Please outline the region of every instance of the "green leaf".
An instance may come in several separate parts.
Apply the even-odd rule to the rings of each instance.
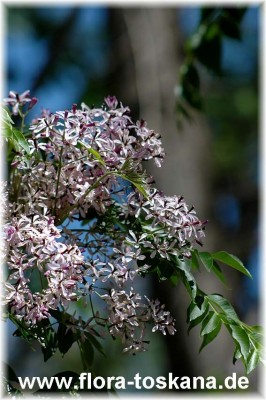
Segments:
[[[181,75],[181,82],[186,83],[186,85],[188,85],[190,89],[188,90],[198,90],[200,87],[200,80],[198,72],[195,66],[191,63],[187,63],[182,66],[180,71]]]
[[[178,275],[174,274],[170,276],[169,280],[174,287],[177,286],[178,282],[179,282],[180,278]]]
[[[53,355],[56,350],[57,342],[57,337],[56,333],[50,324],[49,319],[45,319],[41,321],[37,324],[31,327],[26,326],[23,322],[18,320],[11,314],[9,314],[10,320],[16,325],[18,329],[13,333],[13,336],[22,337],[30,344],[33,340],[37,340],[41,344],[41,348],[44,356],[44,361],[46,361]]]
[[[211,71],[217,74],[221,74],[221,57],[222,45],[221,38],[219,30],[219,26],[216,24],[212,24],[206,27],[206,30],[197,44],[194,38],[194,53],[198,59],[199,62]],[[201,27],[204,29],[204,26]]]
[[[259,350],[262,346],[263,342],[263,330],[261,326],[249,326],[250,329],[251,327],[251,331],[248,333],[250,338],[252,339],[252,341],[256,346]]]
[[[176,271],[175,266],[171,262],[166,259],[156,257],[156,260],[157,272],[159,280],[166,280],[170,279],[173,275],[176,275]]]
[[[260,334],[264,333],[263,332],[263,330],[262,326],[258,325],[254,325],[250,326],[252,329],[254,331]]]
[[[19,383],[18,377],[17,376],[13,369],[7,364],[3,362],[3,364],[2,362],[4,375],[7,378],[8,382],[15,382]]]
[[[204,334],[203,341],[199,350],[200,351],[207,345],[213,341],[216,337],[220,331],[222,324],[222,323],[220,320],[216,326],[216,328],[209,333],[205,335]]]
[[[242,328],[238,325],[232,324],[230,327],[232,331],[232,336],[234,339],[238,344],[242,355],[244,359],[245,360],[246,360],[249,354],[250,347],[250,343],[249,338],[244,329]]]
[[[187,322],[190,322],[196,319],[205,313],[208,307],[208,302],[204,297],[204,300],[200,308],[196,303],[192,302],[190,305],[187,312]]]
[[[199,89],[200,89],[200,80],[198,72],[195,66],[190,62],[183,65],[180,70],[180,85],[178,91],[178,95],[188,102],[188,104],[196,109],[201,110],[202,108],[202,101]]]
[[[205,252],[201,252],[197,251],[197,253],[196,253],[204,267],[206,268],[208,272],[213,272],[222,283],[225,284],[225,279],[223,274],[219,266],[213,258],[211,253]]]
[[[117,175],[133,184],[143,196],[147,199],[148,197],[147,193],[144,187],[136,178],[137,177],[132,176],[132,173],[130,176],[123,174],[118,173]]]
[[[56,333],[51,326],[50,326],[45,329],[46,327],[43,329],[38,333],[37,332],[38,337],[38,341],[40,342],[42,346],[41,347],[45,362],[50,358],[52,357],[56,350],[57,346],[57,335]]]
[[[205,318],[202,323],[202,327],[200,335],[202,336],[210,334],[211,332],[215,330],[218,325],[221,324],[221,320],[217,314],[211,311]]]
[[[148,197],[147,193],[145,189],[146,182],[146,178],[145,173],[140,173],[135,170],[136,169],[136,165],[135,165],[133,160],[131,159],[126,159],[119,173],[115,174],[125,180],[129,181],[132,184],[138,189],[140,193],[142,193],[145,198],[147,199]]]
[[[191,260],[182,261],[176,257],[175,259],[177,268],[180,270],[182,274],[181,274],[183,282],[185,285],[187,289],[191,294],[192,298],[195,299],[197,295],[197,285],[194,276],[190,273],[191,267]]]
[[[13,315],[9,313],[9,318],[14,324],[18,329],[13,333],[13,336],[18,337],[22,337],[28,342],[30,342],[33,338],[32,334],[23,322],[19,320]]]
[[[63,355],[66,354],[76,340],[72,330],[67,328],[64,324],[60,323],[59,322],[58,332],[57,330],[58,344],[58,348],[59,350]]]
[[[4,137],[8,140],[9,144],[18,152],[20,147],[24,149],[28,154],[29,152],[29,147],[26,139],[22,132],[13,127],[14,123],[10,116],[8,108],[2,107],[2,112],[1,117],[3,125],[2,133]]]
[[[246,370],[247,374],[248,374],[257,367],[258,364],[260,360],[260,355],[258,350],[257,349],[253,349],[250,354],[248,358],[246,366]]]
[[[95,158],[96,159],[104,166],[106,166],[105,162],[104,161],[99,152],[94,149],[95,148],[89,147],[84,143],[81,141],[78,142],[80,143],[82,147],[87,148],[85,149],[89,151],[88,152],[92,154]]]
[[[10,113],[7,107],[2,107],[2,113],[0,114],[4,129],[5,128],[7,128],[12,127],[12,126],[14,123],[10,115]]]
[[[41,346],[41,350],[43,355],[44,361],[45,362],[47,361],[53,356],[54,352],[52,349],[53,348]]]
[[[207,252],[198,252],[198,255],[200,260],[205,268],[210,272],[212,270],[213,266],[213,259],[211,254]]]
[[[89,334],[91,333],[86,333],[86,337],[90,342],[102,355],[106,356],[104,352],[103,348],[101,344],[95,337],[96,336]]]
[[[235,364],[237,360],[241,358],[242,356],[241,352],[240,351],[239,346],[237,345],[234,352],[233,359],[233,364]]]
[[[209,301],[219,307],[224,313],[229,323],[231,319],[232,320],[238,323],[240,322],[238,317],[234,309],[228,300],[227,300],[221,295],[217,294],[214,294],[206,296]]]
[[[22,148],[27,154],[31,153],[29,148],[28,143],[24,135],[18,130],[11,125],[6,125],[3,132],[4,136],[8,141],[11,146],[17,151],[21,150]]]
[[[220,21],[220,27],[223,34],[233,39],[240,40],[241,38],[241,32],[240,25],[233,19],[227,17],[229,16],[221,16]]]
[[[94,351],[92,346],[89,340],[87,340],[84,342],[80,340],[78,342],[79,345],[82,362],[85,369],[85,370],[89,370],[93,362],[94,356]]]
[[[194,327],[198,325],[203,321],[206,316],[208,312],[208,308],[207,308],[204,313],[195,319],[190,322],[188,326],[187,332],[189,335],[190,330],[194,328]]]
[[[30,152],[29,146],[27,141],[22,133],[18,130],[14,128],[13,129],[13,133],[16,139],[16,140],[20,147],[24,149],[27,154],[31,153]]]
[[[200,269],[199,258],[197,254],[198,253],[197,250],[193,250],[195,251],[191,251],[191,262],[192,268],[197,269],[195,270],[199,270]]]
[[[209,309],[209,306],[207,300],[206,301],[205,297],[203,302],[199,307],[199,305],[193,302],[190,305],[187,311],[187,323],[189,323],[188,330],[187,332],[189,333],[191,329],[198,325],[205,317]]]
[[[226,285],[226,281],[224,275],[221,270],[221,269],[215,260],[213,260],[213,266],[212,271],[223,284]]]
[[[241,272],[247,276],[251,278],[252,278],[251,274],[250,273],[244,266],[241,260],[240,260],[235,256],[228,253],[224,251],[220,251],[218,252],[212,253],[212,258],[223,263]]]

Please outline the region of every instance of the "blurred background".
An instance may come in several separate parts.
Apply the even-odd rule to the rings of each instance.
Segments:
[[[258,219],[259,169],[258,155],[259,143],[259,25],[261,9],[257,6],[249,6],[241,23],[242,41],[222,39],[222,76],[216,77],[201,69],[201,87],[205,108],[203,113],[192,111],[193,121],[183,120],[181,127],[177,126],[175,93],[178,83],[178,72],[184,60],[184,46],[195,30],[200,17],[200,7],[169,6],[165,7],[93,6],[46,6],[34,5],[21,7],[17,4],[5,6],[6,29],[5,48],[5,98],[10,90],[22,92],[28,89],[40,100],[30,116],[36,118],[43,108],[55,111],[71,107],[73,103],[100,106],[108,94],[114,95],[132,110],[133,117],[146,119],[149,127],[161,133],[166,155],[166,159],[161,169],[149,167],[149,171],[155,178],[157,186],[169,195],[182,195],[190,205],[194,205],[200,219],[209,219],[204,246],[205,251],[225,250],[238,256],[253,274],[253,280],[246,279],[240,274],[224,270],[228,283],[227,288],[206,272],[198,275],[200,285],[204,291],[224,294],[234,305],[241,318],[250,324],[258,324],[260,300],[258,290],[260,254],[258,240],[260,227]],[[143,376],[166,376],[169,371],[178,376],[214,376],[221,381],[232,372],[244,374],[242,365],[232,365],[233,343],[225,330],[199,355],[200,338],[198,328],[186,335],[186,309],[190,300],[181,286],[170,290],[166,283],[150,282],[147,289],[154,298],[158,296],[176,318],[177,334],[173,337],[152,334],[149,351],[134,357],[122,354],[119,343],[107,341],[105,347],[108,358],[97,357],[95,363],[95,375],[122,375],[131,379],[137,371]],[[8,361],[19,376],[50,376],[63,370],[83,371],[75,346],[63,359],[57,355],[44,364],[39,346],[33,351],[21,339],[12,337],[14,327],[10,325],[8,332]],[[257,373],[253,372],[250,377],[252,391],[257,391]]]

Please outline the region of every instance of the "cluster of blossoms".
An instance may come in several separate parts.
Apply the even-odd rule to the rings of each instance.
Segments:
[[[22,159],[19,155],[13,162],[19,169],[27,172],[23,175],[22,182],[25,189],[23,194],[25,201],[34,203],[34,207],[45,205],[52,210],[58,222],[64,218],[80,212],[81,216],[85,217],[89,209],[93,208],[99,213],[104,213],[106,209],[112,202],[111,196],[114,189],[118,187],[118,181],[119,173],[123,175],[130,165],[131,173],[141,173],[141,161],[153,158],[159,166],[164,154],[158,134],[148,129],[144,122],[133,124],[128,114],[128,108],[121,107],[116,109],[90,109],[83,104],[80,110],[74,105],[70,111],[57,112],[52,114],[44,110],[43,115],[31,125],[32,139],[28,141],[32,155],[31,159]],[[46,156],[44,161],[39,158],[40,151],[45,152]]]
[[[106,323],[112,336],[121,337],[125,351],[135,352],[145,350],[144,327],[150,321],[154,323],[153,331],[158,330],[164,333],[175,334],[174,320],[159,302],[140,296],[132,286],[138,276],[149,272],[151,260],[175,256],[188,257],[195,242],[200,243],[203,236],[205,223],[199,220],[193,208],[189,208],[182,197],[167,196],[152,187],[152,178],[145,175],[142,162],[152,159],[158,167],[165,157],[159,134],[148,128],[144,121],[132,122],[128,108],[119,104],[115,97],[108,97],[101,108],[90,108],[83,104],[79,110],[75,104],[70,110],[51,113],[45,110],[40,118],[33,121],[29,129],[31,136],[27,140],[29,152],[23,150],[13,158],[10,188],[10,204],[5,227],[6,257],[9,273],[6,285],[6,303],[14,315],[29,325],[50,317],[49,310],[66,309],[68,304],[86,296],[98,296],[106,305]],[[9,98],[4,100],[16,115],[27,102],[33,103],[27,92],[20,96],[14,92],[10,92]],[[35,283],[40,275],[40,286]],[[129,281],[131,289],[126,288]]]
[[[147,303],[143,303],[143,298],[131,288],[129,295],[125,290],[117,291],[111,289],[110,294],[106,294],[101,297],[106,300],[109,309],[108,319],[110,323],[110,333],[115,337],[120,337],[123,344],[125,345],[124,352],[135,352],[145,350],[145,342],[144,335],[145,323],[153,319],[155,325],[152,330],[154,332],[158,329],[166,336],[166,329],[169,334],[175,334],[174,321],[169,312],[164,310],[164,305],[162,306],[158,300],[154,301],[150,301],[146,296]],[[136,331],[139,333],[137,337]]]
[[[77,300],[79,292],[78,283],[81,282],[84,275],[84,259],[79,249],[76,245],[67,245],[56,240],[61,237],[59,230],[55,226],[52,218],[35,214],[30,217],[23,215],[19,218],[13,217],[10,222],[6,223],[4,229],[4,237],[7,244],[8,260],[8,266],[10,270],[10,274],[6,286],[7,291],[6,296],[6,301],[10,306],[12,313],[32,324],[50,316],[49,309],[56,309],[60,305],[67,306],[69,301]],[[32,275],[35,271],[35,280],[37,270],[43,277],[41,280],[41,285],[45,285],[46,289],[41,288],[33,290],[31,286]]]

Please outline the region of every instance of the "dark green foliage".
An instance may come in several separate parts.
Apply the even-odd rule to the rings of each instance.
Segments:
[[[19,382],[18,378],[14,370],[11,366],[7,364],[2,362],[2,389],[3,389],[2,393],[8,396],[17,396],[21,395],[21,392],[15,387]]]
[[[222,69],[222,60],[223,42],[224,36],[234,40],[241,40],[241,23],[246,11],[245,7],[238,8],[220,7],[202,7],[201,14],[198,26],[195,32],[186,44],[185,49],[186,57],[184,62],[180,69],[178,86],[176,107],[178,120],[180,122],[182,116],[190,120],[190,108],[197,110],[203,110],[203,104],[200,89],[200,77],[198,69],[198,63],[211,73],[215,75],[221,76],[223,72]]]
[[[192,250],[192,254],[191,258],[180,257],[169,255],[170,260],[166,260],[160,262],[155,258],[150,263],[154,265],[148,272],[157,274],[159,280],[167,279],[174,282],[182,281],[188,292],[191,300],[187,313],[188,332],[197,325],[201,326],[200,334],[202,338],[202,343],[200,347],[200,351],[215,339],[224,325],[235,344],[235,350],[233,358],[234,364],[239,358],[243,363],[247,373],[250,373],[262,359],[262,332],[260,327],[254,326],[250,326],[241,321],[231,303],[220,294],[212,294],[208,295],[199,288],[192,272],[194,267],[197,271],[202,265],[209,273],[213,272],[223,283],[225,280],[222,271],[217,261],[225,265],[241,272],[246,276],[251,277],[249,272],[238,258],[224,251],[211,253]]]
[[[93,358],[94,348],[103,355],[104,355],[103,349],[101,344],[95,336],[101,337],[93,328],[90,328],[88,322],[79,319],[79,325],[78,325],[77,320],[73,321],[74,317],[63,311],[55,310],[49,310],[52,317],[57,322],[52,325],[49,319],[42,320],[32,327],[28,327],[22,322],[18,320],[11,314],[9,314],[10,320],[17,326],[17,330],[12,334],[15,336],[24,338],[29,344],[36,340],[40,343],[45,362],[58,350],[63,357],[73,345],[73,344],[77,342],[82,351],[82,360],[87,368]],[[80,326],[80,329],[71,330],[72,325],[73,326]],[[90,329],[91,333],[89,333],[86,329]]]
[[[67,353],[68,351],[72,346],[75,341],[75,335],[74,335],[72,330],[66,327],[66,325],[59,323],[58,329],[57,332],[58,348],[61,354],[63,355]]]
[[[17,389],[19,382],[18,378],[14,370],[11,366],[7,364],[2,362],[2,375],[1,379],[2,387],[2,394],[4,394],[7,396],[20,396],[21,394],[20,390]]]
[[[64,356],[68,352],[75,342],[79,346],[83,371],[90,372],[94,358],[95,350],[105,356],[101,343],[96,337],[101,337],[93,328],[89,327],[88,321],[79,320],[79,329],[71,330],[72,325],[78,327],[78,322],[73,320],[74,317],[64,311],[54,310],[50,310],[52,317],[56,322],[52,324],[48,319],[38,322],[34,327],[28,328],[23,322],[19,321],[10,314],[8,316],[13,323],[17,326],[17,330],[12,335],[24,338],[30,345],[35,341],[40,343],[45,363],[57,350]],[[63,388],[59,390],[55,381],[52,387],[40,389],[35,393],[44,392],[65,392],[74,393],[80,390],[74,387],[78,380],[79,375],[75,372],[71,371],[64,371],[53,376],[72,378],[71,387],[70,389]],[[9,366],[5,366],[4,384],[5,390],[8,394],[19,394],[20,392],[13,387],[12,383],[18,383],[18,379],[13,369]],[[90,332],[85,330],[90,328]]]
[[[183,65],[180,71],[180,91],[179,95],[187,102],[200,111],[202,108],[202,101],[200,93],[200,80],[198,72],[196,68],[192,63],[188,63]]]

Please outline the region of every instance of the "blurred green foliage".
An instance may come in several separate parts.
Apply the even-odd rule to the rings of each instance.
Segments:
[[[179,85],[177,91],[177,110],[179,123],[182,117],[190,118],[189,107],[199,110],[203,110],[203,101],[200,86],[200,75],[198,69],[198,64],[204,66],[209,72],[218,76],[222,76],[222,42],[224,37],[228,37],[235,40],[241,40],[241,22],[246,11],[246,8],[240,8],[214,7],[216,8],[202,7],[200,18],[196,31],[187,41],[185,45],[185,51],[186,57],[184,62],[180,69],[179,78]]]

